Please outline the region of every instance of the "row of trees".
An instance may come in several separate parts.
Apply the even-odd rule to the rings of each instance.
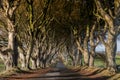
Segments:
[[[65,60],[66,64],[68,63],[68,59],[71,59],[73,65],[82,65],[82,56],[84,60],[84,61],[83,65],[88,66],[94,66],[95,50],[96,46],[100,43],[103,43],[105,47],[106,61],[106,68],[112,71],[117,71],[115,59],[116,51],[116,44],[117,36],[119,35],[120,27],[120,21],[119,23],[120,15],[120,1],[118,0],[114,0],[110,1],[106,0],[72,0],[0,0],[0,45],[0,56],[3,61],[5,66],[6,66],[6,70],[14,67],[18,67],[18,65],[19,64],[21,68],[37,68],[41,67],[44,68],[51,65],[54,61],[58,58]]]

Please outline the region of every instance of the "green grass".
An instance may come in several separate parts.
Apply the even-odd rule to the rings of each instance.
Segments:
[[[5,67],[1,59],[0,62],[0,72],[4,71],[5,69]]]
[[[116,57],[116,61],[117,65],[120,65],[120,55],[117,55]]]
[[[0,72],[1,72],[5,70],[5,66],[2,64],[0,64]]]
[[[105,67],[105,63],[103,59],[99,57],[96,57],[95,59],[95,63],[94,63],[96,67]],[[120,65],[120,55],[117,55],[116,58],[116,64],[119,65]]]
[[[101,68],[105,67],[105,63],[103,59],[99,57],[96,57],[95,59],[95,63],[94,63],[96,67],[101,67]],[[0,72],[4,71],[5,69],[5,67],[2,61],[0,59]],[[117,65],[120,65],[120,55],[117,55],[116,57],[116,61]],[[71,60],[69,60],[69,65],[72,65],[70,64]]]
[[[94,63],[95,67],[97,67],[104,68],[105,66],[105,60],[99,56],[96,56],[95,58],[95,62]],[[120,55],[117,55],[116,58],[116,64],[119,65],[120,65]],[[67,66],[71,66],[71,62],[72,62],[70,58],[68,61],[68,62]],[[83,63],[83,59],[82,57],[82,61]]]
[[[94,64],[96,67],[105,67],[105,62],[101,59],[100,58],[96,58]]]

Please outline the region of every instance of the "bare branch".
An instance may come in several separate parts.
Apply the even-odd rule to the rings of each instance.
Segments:
[[[79,42],[80,41],[76,39],[76,43],[78,47],[78,49],[82,52],[83,52],[83,48],[81,46]]]
[[[95,0],[96,5],[99,12],[103,18],[104,20],[105,18],[105,20],[109,26],[109,27],[113,27],[114,23],[113,24],[113,19],[111,18],[109,14],[106,13],[102,7],[102,6],[99,0]]]
[[[9,11],[8,14],[9,12],[9,17],[13,17],[12,16],[14,12],[17,8],[19,5],[21,0],[14,0],[13,5],[10,9],[9,7]]]
[[[9,4],[8,0],[1,0],[2,8],[6,15],[7,15],[9,8]]]
[[[105,45],[106,45],[106,43],[104,39],[100,34],[98,37],[101,42]]]

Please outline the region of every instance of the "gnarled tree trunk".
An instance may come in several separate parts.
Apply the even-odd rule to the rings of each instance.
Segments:
[[[107,69],[113,71],[115,70],[116,72],[116,64],[115,60],[116,52],[116,46],[117,48],[116,43],[116,36],[111,34],[111,33],[108,32],[108,37],[107,44],[105,46],[106,55],[107,61]]]
[[[108,28],[107,32],[108,36],[106,42],[104,40],[102,41],[105,46],[106,53],[107,63],[107,69],[109,69],[111,71],[116,71],[117,70],[116,65],[115,59],[116,51],[116,46],[117,34],[118,36],[120,29],[119,31],[120,25],[120,23],[116,23],[120,21],[116,19],[119,18],[119,14],[120,12],[116,13],[118,14],[115,13],[114,12],[111,8],[108,10],[114,13],[114,16],[112,13],[107,13],[104,9],[102,5],[102,2],[99,0],[95,0],[96,5],[99,12],[105,22],[107,23],[108,27],[106,28]],[[115,6],[114,7],[116,11],[116,9],[119,10],[120,9],[119,6],[120,8],[119,1],[120,0],[116,0],[112,2],[116,3],[114,4]],[[111,16],[111,15],[115,17],[114,18],[112,17]],[[109,6],[111,6],[110,4]]]
[[[27,52],[26,59],[26,68],[31,69],[30,66],[30,60],[33,50],[34,44],[33,43],[33,39],[31,39],[29,47]]]
[[[17,45],[15,31],[16,33],[15,29],[15,25],[13,24],[15,24],[14,17],[13,18],[14,13],[17,8],[17,7],[19,4],[20,0],[16,0],[11,3],[10,2],[9,0],[1,0],[0,3],[1,1],[0,7],[1,5],[0,10],[0,21],[4,23],[4,27],[7,27],[8,33],[8,46],[7,47],[10,51],[7,52],[7,57],[8,55],[7,61],[5,61],[6,69],[9,69],[13,67],[17,67],[18,63],[18,56]]]

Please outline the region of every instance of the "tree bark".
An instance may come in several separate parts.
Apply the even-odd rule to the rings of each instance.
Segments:
[[[79,40],[76,40],[76,45],[77,43],[78,48],[83,56],[84,64],[86,66],[90,65],[89,64],[89,59],[88,46],[86,41],[84,41],[84,48],[82,48],[79,42]],[[85,48],[85,46],[86,46],[86,47]]]
[[[8,57],[11,57],[9,58],[10,60],[9,61],[11,62],[9,64],[12,64],[12,67],[17,67],[18,66],[18,46],[17,46],[17,40],[15,36],[15,31],[13,27],[14,27],[13,25],[12,22],[8,21],[8,27],[10,31],[8,32],[8,49],[10,49],[11,50],[11,52],[8,52],[8,54],[9,56]],[[11,59],[12,58],[12,59]]]
[[[22,53],[19,52],[19,59],[21,64],[21,68],[25,69],[26,67],[26,56]]]
[[[3,22],[5,27],[7,27],[8,33],[8,46],[7,47],[10,51],[9,50],[7,54],[8,58],[6,62],[5,61],[6,69],[9,69],[14,67],[17,67],[18,63],[18,56],[17,45],[15,32],[14,17],[13,18],[14,13],[17,8],[17,7],[19,4],[20,0],[14,1],[13,1],[12,5],[14,6],[9,6],[11,5],[9,1],[10,0],[2,0],[1,2],[1,6],[0,9],[1,7],[0,12],[0,21],[2,21]]]
[[[120,25],[116,24],[116,19],[115,18],[119,17],[116,15],[116,12],[114,17],[116,17],[114,18],[113,19],[110,15],[112,14],[106,12],[103,8],[102,6],[102,2],[99,1],[101,0],[95,0],[96,5],[99,12],[104,21],[107,23],[108,27],[108,32],[107,30],[108,36],[106,43],[103,39],[103,42],[105,46],[107,61],[107,69],[114,72],[117,70],[116,65],[115,59],[116,51],[116,43],[119,27],[119,26]],[[114,6],[115,8],[116,11],[116,6]],[[111,11],[112,13],[112,10]]]
[[[10,51],[12,52],[8,52],[8,61],[9,61],[11,62],[7,62],[6,64],[8,67],[9,65],[11,69],[14,64],[13,62],[14,60],[13,61],[14,56],[13,58],[14,52],[14,32],[10,31],[9,30],[8,37],[8,49],[12,50]],[[11,60],[11,58],[12,58],[12,59]],[[7,63],[8,63],[8,64],[7,65]]]
[[[12,59],[11,61],[12,57],[12,56],[8,54],[8,51],[4,50],[6,51],[0,51],[0,57],[3,62],[5,66],[5,69],[8,70],[12,68],[12,61],[11,63]]]
[[[32,70],[33,69],[37,69],[37,59],[31,59]]]
[[[84,50],[83,55],[84,62],[84,66],[89,66],[89,54],[87,50]]]
[[[94,62],[95,54],[94,53],[90,53],[90,58],[89,63],[89,67],[93,67],[94,66]]]
[[[75,60],[75,63],[78,67],[78,65],[81,66],[82,66],[82,53],[78,50]]]
[[[33,50],[34,44],[33,43],[33,39],[31,39],[29,47],[27,52],[26,59],[26,68],[31,69],[30,66],[30,60]]]
[[[115,35],[112,35],[109,31],[108,34],[108,38],[107,43],[105,48],[106,52],[107,64],[107,69],[111,71],[116,71],[117,67],[116,69],[115,55],[116,57],[116,39]]]
[[[95,49],[99,42],[99,41],[96,37],[95,39],[96,35],[93,33],[95,33],[96,23],[96,21],[92,27],[91,31],[90,32],[90,55],[89,66],[92,67],[94,66],[94,62],[95,54]]]

